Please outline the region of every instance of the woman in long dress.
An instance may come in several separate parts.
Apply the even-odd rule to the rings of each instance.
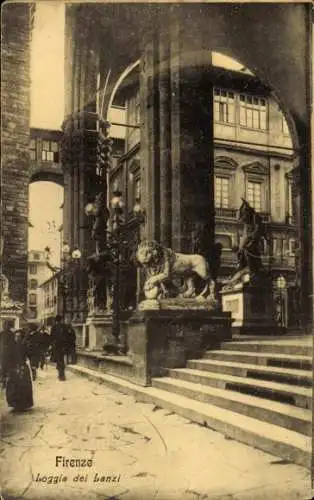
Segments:
[[[4,346],[2,354],[4,362],[2,365],[2,374],[6,387],[6,397],[8,405],[19,411],[27,409],[33,406],[33,392],[31,371],[27,357],[26,348],[22,336],[22,332],[20,330],[13,332],[8,336]]]

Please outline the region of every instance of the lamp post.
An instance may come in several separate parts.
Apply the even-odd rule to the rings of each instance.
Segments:
[[[50,252],[50,248],[48,247],[45,248],[46,254],[46,261],[47,265],[52,272],[56,273],[60,273],[60,277],[59,284],[61,285],[62,303],[62,312],[63,322],[65,323],[66,316],[67,312],[67,294],[69,289],[66,271],[68,266],[70,262],[78,262],[81,257],[81,252],[78,248],[74,248],[72,253],[70,247],[67,243],[64,243],[62,247],[61,267],[54,266],[49,263]]]
[[[277,288],[279,291],[280,317],[280,325],[283,329],[285,327],[284,312],[283,290],[284,291],[286,287],[286,280],[283,275],[281,275],[277,278],[276,283]]]
[[[67,311],[67,297],[68,285],[67,280],[65,275],[65,271],[66,263],[69,259],[70,253],[70,246],[66,243],[64,243],[62,249],[61,267],[60,270],[60,278],[59,282],[61,286],[62,300],[62,313],[63,321],[65,324],[65,320]]]
[[[120,234],[121,218],[123,211],[124,204],[122,200],[122,192],[118,190],[114,190],[111,202],[112,216],[112,229],[115,239],[114,243],[115,251],[113,251],[114,269],[114,281],[112,297],[112,309],[113,313],[112,320],[112,335],[115,341],[116,346],[119,346],[120,328],[120,267],[121,247],[120,249],[121,241]]]
[[[103,258],[112,265],[113,272],[112,289],[112,323],[111,338],[106,339],[106,342],[103,348],[108,354],[118,354],[125,351],[125,346],[122,346],[120,336],[121,330],[120,326],[121,322],[120,289],[122,256],[121,247],[123,241],[122,234],[126,228],[124,218],[124,204],[121,191],[117,189],[113,191],[109,207],[109,211],[105,206],[101,206],[101,210],[96,209],[95,203],[88,203],[85,208],[86,215],[91,216],[102,218],[110,221],[110,230],[104,229],[102,224],[102,245],[96,245],[96,256]],[[140,205],[140,198],[138,197],[135,202],[130,220],[135,221],[141,225],[145,220],[146,216]],[[98,224],[95,221],[93,228]],[[129,262],[123,264],[129,265]],[[103,214],[104,210],[107,213]]]

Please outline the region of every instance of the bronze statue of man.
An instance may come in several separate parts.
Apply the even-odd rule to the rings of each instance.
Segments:
[[[243,233],[238,252],[238,266],[236,272],[243,270],[244,268],[248,268],[248,270],[251,275],[256,275],[263,267],[260,248],[261,238],[265,236],[265,229],[261,218],[254,208],[250,206],[248,202],[242,198],[243,202],[239,210],[239,219],[243,224]]]

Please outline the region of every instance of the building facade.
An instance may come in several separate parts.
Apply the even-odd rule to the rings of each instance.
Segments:
[[[62,137],[62,132],[59,130],[54,130],[35,128],[30,128],[30,142],[29,146],[30,152],[30,169],[29,173],[30,177],[30,182],[43,181],[41,180],[54,182],[63,186],[63,173],[62,173],[60,148]]]
[[[20,302],[26,306],[27,299],[28,217],[29,144],[30,130],[30,49],[33,14],[34,9],[28,3],[8,3],[2,7],[2,42],[1,114],[2,122],[1,149],[2,164],[1,169],[1,234],[3,238],[2,271],[9,281],[9,293],[12,300]]]
[[[45,251],[31,250],[28,255],[28,288],[27,311],[28,322],[30,323],[39,325],[42,320],[42,311],[41,284],[51,277],[52,273],[47,264]]]
[[[40,311],[39,318],[41,324],[47,327],[51,327],[53,325],[54,319],[57,314],[62,314],[62,297],[59,283],[59,279],[60,271],[46,280],[40,285],[39,290],[39,297]]]

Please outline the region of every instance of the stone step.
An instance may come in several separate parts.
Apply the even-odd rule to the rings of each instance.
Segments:
[[[103,351],[90,351],[78,349],[77,352],[77,362],[82,365],[93,370],[98,370],[116,376],[127,377],[132,377],[133,367],[132,362],[128,356],[119,355],[119,356],[110,355],[106,355]]]
[[[204,359],[215,359],[223,361],[237,361],[242,363],[246,363],[259,365],[283,367],[305,370],[312,370],[312,356],[302,356],[282,354],[264,353],[254,353],[231,350],[221,350],[206,351],[204,355]]]
[[[282,354],[306,356],[312,356],[312,345],[300,345],[297,340],[291,341],[285,340],[287,341],[281,340],[283,341],[239,341],[223,342],[220,349],[227,350],[246,352],[252,352]]]
[[[268,423],[222,408],[176,394],[154,387],[141,387],[123,379],[98,372],[82,366],[75,365],[67,368],[71,371],[108,386],[123,393],[131,395],[140,401],[157,405],[167,410],[172,411],[192,421],[211,428],[233,439],[299,465],[310,468],[311,460],[311,439],[299,433]]]
[[[153,386],[162,389],[194,399],[198,401],[205,402],[251,417],[291,430],[310,436],[312,431],[312,412],[306,409],[302,409],[294,406],[267,400],[261,398],[232,391],[228,391],[196,383],[170,377],[153,378]]]
[[[224,374],[220,374],[195,370],[188,368],[182,368],[178,369],[171,369],[167,370],[169,376],[178,379],[214,387],[222,389],[226,389],[256,396],[258,397],[289,404],[302,408],[311,408],[312,402],[312,390],[308,388],[256,379],[240,377]]]
[[[224,361],[208,359],[199,359],[195,360],[189,360],[186,367],[194,369],[228,374],[237,376],[254,378],[282,383],[308,387],[312,387],[313,382],[312,375],[312,371],[308,370],[299,370],[269,366],[256,365],[247,363],[242,363],[231,361]]]

